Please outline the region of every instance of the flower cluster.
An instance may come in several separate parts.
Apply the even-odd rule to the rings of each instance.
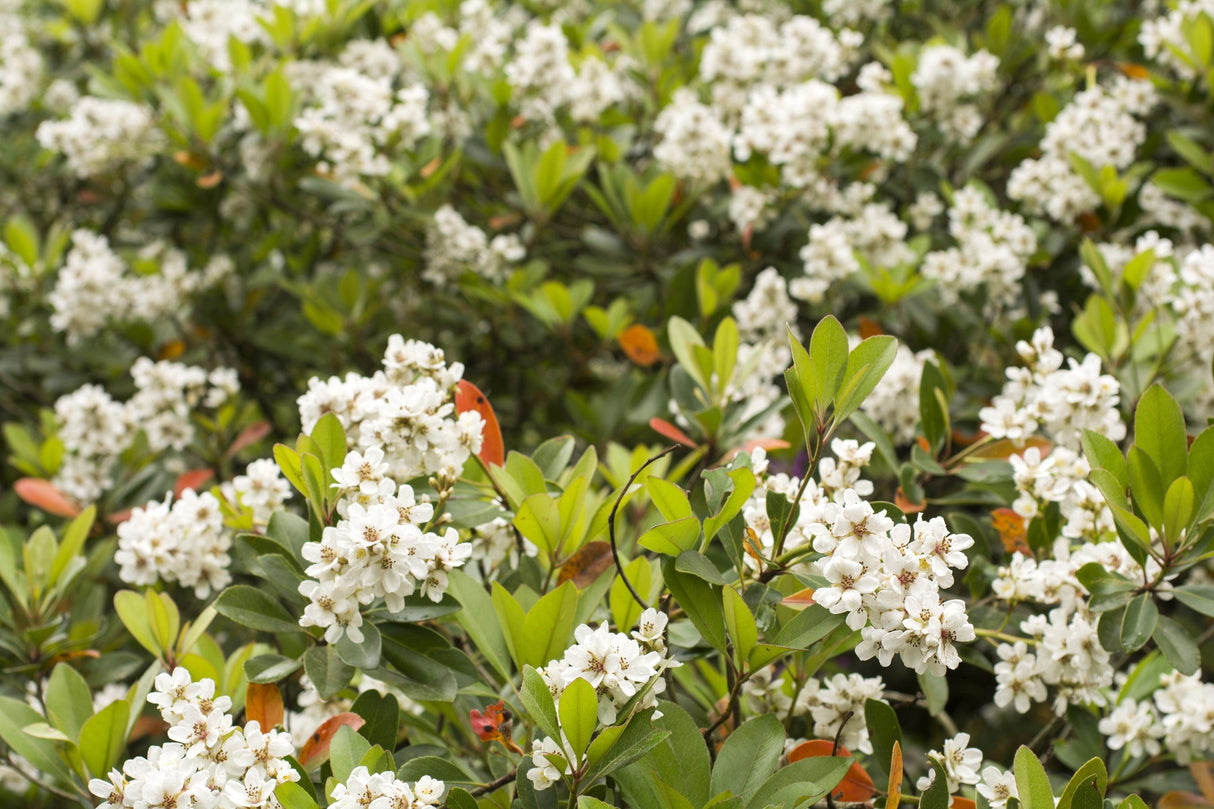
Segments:
[[[126,761],[121,770],[111,770],[107,779],[93,779],[89,784],[90,793],[104,800],[100,809],[142,809],[146,807],[173,807],[177,809],[278,809],[279,804],[273,793],[278,784],[299,781],[299,775],[287,759],[296,753],[289,734],[271,729],[262,729],[256,720],[241,727],[233,725],[232,702],[228,696],[216,696],[215,682],[209,678],[194,682],[184,667],[157,676],[148,701],[157,707],[168,726],[169,743],[151,747],[146,755]]]
[[[942,751],[931,750],[927,753],[928,758],[939,762],[945,774],[949,794],[954,794],[959,790],[961,785],[975,785],[980,781],[979,771],[984,757],[980,749],[969,747],[970,734],[963,732],[945,740]],[[919,779],[915,787],[921,791],[925,790],[934,782],[936,772],[933,768],[928,775]]]
[[[114,555],[122,581],[137,587],[153,585],[159,582],[174,583],[194,590],[196,597],[202,599],[227,585],[231,579],[228,569],[232,535],[225,527],[219,501],[210,493],[197,494],[188,488],[173,502],[170,494],[164,500],[133,509],[129,519],[118,526],[118,549]]]
[[[1006,369],[1008,380],[999,396],[979,412],[982,430],[995,438],[1007,438],[1019,444],[1039,430],[1059,445],[1078,449],[1084,430],[1091,429],[1116,441],[1125,437],[1126,429],[1118,409],[1120,385],[1115,377],[1102,373],[1100,358],[1094,354],[1087,354],[1082,361],[1068,360],[1065,368],[1063,354],[1054,348],[1054,334],[1048,326],[1037,329],[1030,341],[1018,341],[1016,348],[1027,367]]]
[[[1125,749],[1130,756],[1156,756],[1164,748],[1182,764],[1209,757],[1214,751],[1214,685],[1202,681],[1199,672],[1187,677],[1175,671],[1161,676],[1159,688],[1154,691],[1149,701],[1124,697],[1098,725],[1099,731],[1106,736],[1109,748],[1115,750]]]
[[[334,786],[329,809],[361,809],[368,807],[391,809],[427,809],[440,806],[445,788],[444,782],[425,775],[413,784],[399,780],[391,772],[371,773],[366,766],[358,766],[353,769],[345,781]]]
[[[305,572],[310,578],[299,585],[299,592],[310,599],[299,625],[324,627],[326,641],[333,644],[344,635],[359,643],[363,641],[361,608],[382,598],[389,613],[403,609],[404,598],[419,592],[437,603],[447,587],[447,572],[464,564],[473,551],[468,543],[459,543],[459,534],[453,527],[440,534],[424,530],[434,516],[434,507],[424,499],[419,502],[410,486],[398,484],[388,476],[389,467],[382,450],[373,447],[364,453],[349,452],[342,467],[332,471],[335,484],[346,497],[339,505],[340,521],[324,528],[320,542],[306,542],[301,553],[310,564]]]
[[[778,673],[770,667],[755,673],[743,684],[741,692],[749,711],[754,714],[773,713],[784,717],[807,718],[809,733],[818,738],[839,739],[841,746],[853,751],[872,754],[873,749],[866,724],[856,718],[863,716],[866,702],[870,699],[884,700],[885,684],[880,677],[864,677],[858,674],[837,674],[823,678],[809,678],[798,688],[789,671]],[[786,741],[786,751],[794,748],[806,739],[791,738]]]
[[[156,269],[153,273],[133,271],[111,247],[106,237],[84,229],[77,229],[72,233],[70,250],[47,300],[53,310],[50,321],[53,328],[66,334],[69,345],[75,345],[98,334],[111,325],[141,321],[151,323],[162,317],[180,314],[186,304],[195,293],[216,283],[232,270],[232,261],[225,256],[215,256],[202,271],[190,271],[184,253],[162,242],[154,242],[145,246],[137,258],[138,264]]]
[[[976,135],[985,119],[975,101],[992,92],[997,83],[998,58],[986,51],[979,51],[968,57],[961,51],[947,44],[933,44],[920,51],[918,63],[910,79],[915,88],[922,109],[935,119],[947,137],[960,141],[969,141]]]
[[[447,364],[441,348],[392,334],[383,360],[384,370],[367,377],[352,373],[343,378],[334,377],[326,381],[314,378],[308,382],[308,391],[298,401],[303,430],[310,432],[322,415],[333,412],[342,423],[350,449],[381,449],[388,467],[386,475],[397,482],[432,476],[449,482],[454,480],[470,456],[480,451],[484,422],[476,412],[454,413],[454,387],[463,375],[462,363]]]
[[[598,696],[598,721],[603,725],[615,724],[623,707],[634,699],[637,711],[654,707],[666,684],[661,675],[666,669],[682,665],[668,655],[664,635],[668,619],[665,614],[651,608],[644,611],[631,635],[611,632],[605,623],[594,629],[583,623],[574,632],[575,644],[567,649],[561,659],[551,661],[538,671],[557,702],[566,688],[578,678],[593,685]],[[580,759],[572,751],[562,731],[562,740],[536,738],[533,742],[532,767],[527,773],[536,790],[546,790],[579,765]],[[565,762],[565,771],[561,770],[549,755],[561,756]]]
[[[86,178],[118,169],[143,169],[150,166],[156,154],[165,142],[165,136],[157,126],[152,109],[145,104],[122,100],[86,96],[72,104],[69,118],[59,121],[45,121],[38,127],[37,138],[42,147],[62,154],[70,170],[79,177]]]
[[[199,407],[218,408],[239,389],[236,372],[226,367],[210,371],[169,361],[154,362],[140,357],[130,369],[137,393],[124,404],[114,400],[105,389],[95,385],[85,385],[57,400],[54,407],[59,440],[63,443],[65,454],[54,479],[55,485],[68,496],[82,503],[94,501],[113,485],[113,474],[119,455],[129,447],[137,431],[142,431],[152,451],[182,450],[194,439],[194,428],[191,417]]]
[[[525,258],[525,249],[517,236],[512,234],[496,235],[491,241],[481,228],[471,225],[450,205],[445,205],[435,212],[431,227],[427,230],[425,258],[426,267],[422,274],[424,279],[440,287],[456,281],[463,272],[470,271],[494,283],[499,283],[505,279],[509,267]]]

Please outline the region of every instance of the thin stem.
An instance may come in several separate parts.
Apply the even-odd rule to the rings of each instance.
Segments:
[[[615,527],[615,518],[624,498],[640,473],[655,462],[678,449],[678,445],[671,445],[667,449],[645,461],[631,476],[616,498],[608,518],[608,527],[610,546],[613,560],[619,576],[634,600],[644,609],[648,609],[649,605],[639,594],[627,577],[619,557]]]
[[[475,797],[487,794],[495,791],[513,782],[517,776],[517,768],[482,786],[470,790],[470,794]]]

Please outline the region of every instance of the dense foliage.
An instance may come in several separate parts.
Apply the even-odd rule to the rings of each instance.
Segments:
[[[536,809],[790,809],[818,804],[933,809],[1214,807],[1214,570],[1214,331],[1214,1],[1049,0],[572,0],[2,0],[0,13],[0,405],[0,802],[29,806]]]

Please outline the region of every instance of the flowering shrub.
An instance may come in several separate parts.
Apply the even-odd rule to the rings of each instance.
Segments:
[[[506,0],[191,0],[187,3],[15,0],[0,7],[0,422],[0,803],[35,807],[365,809],[792,809],[807,806],[944,809],[1214,808],[1214,427],[1214,135],[1214,4],[1207,2],[780,0],[510,2]]]

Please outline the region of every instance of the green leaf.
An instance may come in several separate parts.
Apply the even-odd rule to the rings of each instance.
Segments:
[[[1140,593],[1131,600],[1127,606],[1123,617],[1120,637],[1123,651],[1128,653],[1140,649],[1153,634],[1159,617],[1158,609],[1151,593]]]
[[[344,663],[358,669],[372,669],[378,666],[380,661],[382,639],[379,631],[373,623],[365,622],[360,626],[365,639],[360,643],[354,642],[348,635],[344,635],[334,644],[338,655]]]
[[[670,731],[655,727],[651,711],[646,711],[632,717],[624,727],[617,726],[604,730],[589,746],[587,760],[591,765],[586,774],[587,783],[626,767],[645,757],[671,735]]]
[[[754,617],[740,594],[731,587],[723,587],[723,609],[726,628],[734,646],[736,660],[740,666],[744,663],[757,642],[758,632]]]
[[[673,558],[663,563],[663,578],[674,598],[682,608],[706,642],[719,651],[724,652],[726,648],[725,625],[721,597],[713,586],[694,576],[678,572],[675,568]]]
[[[1080,809],[1080,806],[1074,806],[1077,791],[1082,787],[1096,783],[1096,790],[1102,797],[1108,783],[1108,774],[1103,760],[1098,757],[1093,757],[1077,770],[1062,792],[1056,809]]]
[[[576,587],[572,581],[566,581],[559,587],[542,597],[527,614],[523,625],[521,641],[523,662],[538,667],[547,665],[551,661],[562,656],[576,625],[576,614],[579,595]]]
[[[847,334],[843,327],[833,315],[826,315],[816,326],[811,336],[809,351],[811,374],[809,386],[802,377],[803,389],[818,413],[825,413],[842,385],[848,363],[849,347]]]
[[[740,512],[753,493],[756,486],[756,479],[754,473],[745,467],[729,471],[728,476],[733,482],[733,487],[729,495],[716,514],[705,519],[703,525],[704,538],[706,543],[712,540],[729,521]]]
[[[711,764],[709,754],[697,724],[684,709],[675,704],[664,701],[658,704],[663,716],[648,723],[659,732],[666,734],[644,757],[616,771],[612,777],[621,785],[627,803],[638,807],[663,806],[654,781],[663,782],[687,798],[697,807],[708,801]],[[633,722],[626,730],[628,736],[633,733]],[[624,745],[624,735],[616,744]],[[644,718],[646,714],[641,714],[636,718]]]
[[[580,757],[585,753],[597,724],[598,703],[594,686],[585,680],[578,678],[568,685],[560,696],[558,707],[558,714],[561,727],[564,732],[573,752]]]
[[[1021,806],[1025,809],[1054,809],[1055,805],[1053,791],[1046,771],[1037,756],[1026,746],[1021,745],[1015,756],[1013,769]]]
[[[835,412],[835,422],[841,422],[856,411],[880,381],[897,355],[898,343],[894,337],[887,335],[876,335],[863,340],[849,355],[842,385],[836,401]]]
[[[683,519],[692,515],[692,508],[686,492],[678,485],[654,475],[649,475],[646,480],[645,485],[650,498],[667,521],[675,521]]]
[[[290,675],[302,665],[302,661],[275,654],[264,654],[251,658],[244,663],[244,669],[247,680],[253,683],[276,683]]]
[[[94,777],[103,778],[118,763],[126,745],[128,720],[130,712],[130,704],[124,700],[117,700],[90,717],[82,727],[79,739],[79,749],[87,769]]]
[[[917,675],[919,686],[924,695],[927,709],[932,716],[940,714],[944,709],[947,703],[949,694],[949,687],[947,678],[940,676],[934,676],[925,672]]]
[[[316,800],[297,782],[285,782],[279,784],[275,789],[274,794],[277,799],[284,809],[319,809]]]
[[[924,791],[920,798],[919,809],[948,809],[950,801],[947,778],[939,761],[932,758],[929,762],[934,773],[934,777],[928,789]]]
[[[1189,608],[1208,616],[1214,617],[1214,586],[1206,585],[1186,585],[1176,588],[1172,591],[1176,599]]]
[[[1157,465],[1146,452],[1135,444],[1130,449],[1128,455],[1128,466],[1131,489],[1134,504],[1142,513],[1152,527],[1161,530],[1163,521],[1163,500],[1165,493],[1164,484]]]
[[[557,712],[551,692],[543,679],[533,667],[527,665],[523,671],[523,685],[520,693],[523,704],[529,716],[548,737],[559,741],[560,735]]]
[[[145,593],[146,607],[153,635],[159,647],[163,649],[170,649],[174,647],[180,628],[180,618],[179,611],[172,599],[165,593],[157,593],[149,588]]]
[[[523,536],[537,546],[542,556],[550,559],[561,541],[561,520],[557,501],[545,493],[536,493],[525,498],[519,508],[513,520],[513,524]]]
[[[452,570],[448,575],[448,592],[464,607],[455,614],[456,619],[472,641],[476,648],[504,679],[509,679],[511,675],[510,663],[511,655],[497,619],[492,599],[476,581],[460,570]]]
[[[1182,476],[1175,479],[1167,491],[1164,499],[1163,510],[1163,517],[1164,535],[1170,543],[1176,544],[1181,541],[1190,521],[1194,511],[1195,492],[1192,482],[1186,477]]]
[[[865,720],[873,749],[873,757],[884,769],[888,769],[893,753],[894,743],[902,744],[902,733],[899,721],[893,708],[886,701],[869,698],[865,704]]]
[[[814,604],[799,612],[782,627],[773,641],[778,645],[796,649],[805,649],[825,637],[844,621],[845,617],[841,614],[833,614],[819,605]]]
[[[1167,390],[1159,384],[1154,384],[1139,400],[1135,413],[1134,443],[1144,451],[1160,472],[1162,486],[1166,489],[1172,482],[1186,473],[1188,454],[1187,435],[1183,413],[1175,400]]]
[[[343,662],[338,655],[333,645],[311,647],[303,656],[305,672],[323,699],[330,699],[347,686],[354,675],[354,669]]]
[[[52,672],[47,685],[45,698],[48,717],[54,726],[63,732],[74,741],[79,739],[81,730],[84,724],[94,713],[91,692],[83,676],[67,663],[59,663]]]
[[[685,551],[693,549],[700,534],[700,523],[696,517],[691,516],[657,525],[642,534],[637,541],[644,548],[669,556],[676,556]]]
[[[810,806],[821,800],[842,781],[854,759],[848,756],[822,756],[801,760],[782,767],[762,784],[747,805],[759,809],[770,805],[787,806]]]
[[[147,603],[145,597],[134,591],[124,590],[114,594],[114,609],[127,630],[138,643],[155,657],[160,657],[163,650],[157,642],[146,608]]]
[[[67,525],[61,535],[59,545],[52,562],[48,583],[51,587],[56,585],[72,563],[83,555],[84,543],[95,521],[96,505],[91,505]]]
[[[29,761],[33,766],[47,774],[53,774],[64,780],[70,780],[70,776],[65,766],[57,743],[31,736],[24,731],[25,727],[42,722],[44,718],[36,711],[21,701],[7,697],[0,697],[0,737],[11,750]]]
[[[1176,670],[1187,676],[1196,672],[1200,666],[1200,652],[1191,634],[1180,624],[1173,619],[1160,615],[1157,620],[1153,635],[1155,641],[1160,650]]]
[[[716,794],[727,790],[748,801],[769,777],[776,767],[783,752],[785,734],[779,719],[773,714],[764,714],[746,721],[727,737],[717,757],[710,779],[710,794]]]
[[[370,750],[371,746],[369,742],[348,726],[341,726],[333,737],[330,744],[330,763],[333,775],[338,781],[346,782],[350,773]]]
[[[301,632],[297,621],[278,601],[257,588],[246,585],[233,585],[224,590],[215,602],[215,607],[219,614],[237,623],[257,630],[274,633]]]
[[[630,593],[622,578],[618,577],[612,583],[609,596],[609,605],[613,621],[621,631],[636,624],[643,610]],[[624,568],[627,579],[644,599],[652,589],[652,570],[649,560],[642,556],[632,560]]]

